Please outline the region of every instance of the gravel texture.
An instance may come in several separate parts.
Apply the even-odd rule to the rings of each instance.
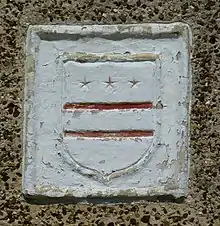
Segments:
[[[0,0],[0,140],[0,187],[0,226],[9,225],[42,225],[46,226],[77,225],[106,225],[110,226],[117,225],[158,225],[162,226],[199,225],[220,226],[220,138],[220,31],[220,2],[211,0],[199,0],[195,1],[187,0],[103,0],[53,0],[49,1],[37,0]],[[191,125],[191,158],[190,193],[186,200],[180,203],[150,202],[134,205],[97,206],[93,205],[49,205],[39,206],[27,204],[21,195],[21,171],[22,153],[21,146],[22,110],[24,79],[24,43],[27,29],[29,24],[71,24],[75,23],[92,24],[140,23],[145,22],[155,22],[158,21],[182,21],[191,25],[193,33],[193,57],[192,61],[194,70],[192,114]]]

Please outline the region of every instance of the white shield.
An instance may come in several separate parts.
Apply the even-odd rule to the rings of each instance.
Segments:
[[[156,109],[156,103],[160,102],[160,64],[159,55],[155,53],[134,54],[126,53],[121,54],[111,53],[100,54],[82,53],[65,53],[62,62],[61,70],[64,77],[63,82],[62,101],[63,107],[62,114],[64,150],[69,163],[73,165],[73,169],[86,176],[106,182],[113,178],[139,170],[140,166],[148,161],[154,148],[158,130],[158,123],[161,109]]]

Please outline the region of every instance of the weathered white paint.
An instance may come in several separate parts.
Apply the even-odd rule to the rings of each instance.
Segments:
[[[83,64],[72,62],[68,62],[67,65],[64,65],[65,72],[64,93],[64,97],[66,101],[74,100],[76,102],[107,102],[130,101],[128,102],[155,100],[157,98],[155,93],[157,84],[158,84],[157,79],[159,75],[159,61],[156,66],[156,62],[138,62],[132,63],[128,62],[124,63],[114,63],[110,62],[102,63],[91,63]],[[87,86],[82,87],[82,83],[86,77],[86,80],[91,81]],[[128,81],[134,80],[141,81],[131,88],[132,84]],[[106,82],[110,81],[109,80],[109,76],[113,82],[111,86],[107,86]]]
[[[41,195],[55,198],[67,196],[82,198],[101,196],[105,197],[138,196],[166,195],[171,194],[177,197],[187,195],[189,156],[189,123],[191,80],[190,58],[191,34],[189,27],[181,22],[171,24],[113,25],[74,26],[31,26],[28,31],[26,50],[26,86],[25,93],[23,189],[23,193],[33,196]],[[153,108],[145,109],[102,110],[80,109],[64,109],[65,103],[88,103],[153,102]],[[87,137],[65,136],[65,131],[89,131],[94,131],[153,130],[152,136],[140,137],[127,136],[117,137]],[[90,62],[81,62],[82,58],[86,61],[91,57]]]

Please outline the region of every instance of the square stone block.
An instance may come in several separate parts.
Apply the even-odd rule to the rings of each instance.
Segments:
[[[24,151],[23,166],[23,195],[39,202],[48,198],[52,200],[85,202],[91,199],[107,202],[111,199],[120,202],[121,198],[134,199],[144,197],[171,195],[175,197],[181,197],[187,194],[189,164],[189,120],[191,97],[191,68],[190,63],[191,41],[191,31],[187,24],[179,23],[166,24],[101,25],[74,26],[58,25],[29,26],[26,43],[26,64],[24,118],[23,147]]]

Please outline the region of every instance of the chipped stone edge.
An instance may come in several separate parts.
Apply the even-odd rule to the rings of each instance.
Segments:
[[[34,134],[30,125],[29,124],[29,117],[30,113],[33,109],[33,104],[34,92],[33,85],[34,87],[36,73],[35,68],[35,64],[36,54],[38,50],[38,47],[40,43],[40,38],[35,34],[33,32],[30,27],[27,32],[26,42],[24,47],[25,53],[25,77],[24,81],[25,85],[24,90],[23,114],[23,119],[22,138],[23,142],[22,146],[23,150],[22,163],[22,193],[24,193],[24,190],[35,191],[34,184],[29,182],[31,178],[31,182],[35,181],[35,172],[36,168],[35,164],[31,161],[35,158],[36,154],[34,142],[32,143],[28,143],[31,136],[34,141]],[[26,137],[29,136],[29,139]]]
[[[25,64],[25,77],[24,100],[24,112],[23,135],[23,162],[22,169],[23,173],[22,180],[22,192],[25,197],[43,197],[47,198],[66,197],[78,198],[95,197],[103,197],[107,198],[116,197],[124,197],[122,196],[133,197],[170,195],[170,192],[163,186],[155,188],[151,187],[150,188],[121,190],[117,189],[108,189],[106,192],[98,191],[91,196],[91,191],[79,189],[70,189],[69,187],[61,188],[50,186],[38,186],[36,183],[35,173],[36,168],[31,161],[34,157],[36,155],[34,146],[32,143],[32,148],[29,147],[27,151],[28,141],[27,136],[30,126],[28,123],[29,113],[33,106],[31,100],[34,97],[33,88],[35,77],[35,58],[37,50],[41,40],[41,34],[62,34],[86,36],[89,35],[93,37],[97,36],[120,35],[137,36],[142,35],[148,37],[155,35],[160,37],[164,35],[175,35],[175,37],[182,36],[188,49],[188,67],[189,83],[187,96],[189,101],[187,104],[187,108],[189,113],[188,118],[188,126],[187,143],[185,147],[185,164],[187,164],[188,176],[189,178],[189,161],[190,151],[189,147],[190,139],[190,115],[191,109],[192,71],[190,63],[192,51],[192,32],[188,24],[180,22],[175,23],[157,23],[135,24],[111,25],[33,25],[29,26],[27,34],[25,50],[26,59]],[[172,195],[176,198],[186,196],[188,192],[188,188],[182,189],[176,189],[172,191]],[[32,42],[34,38],[36,42]]]

